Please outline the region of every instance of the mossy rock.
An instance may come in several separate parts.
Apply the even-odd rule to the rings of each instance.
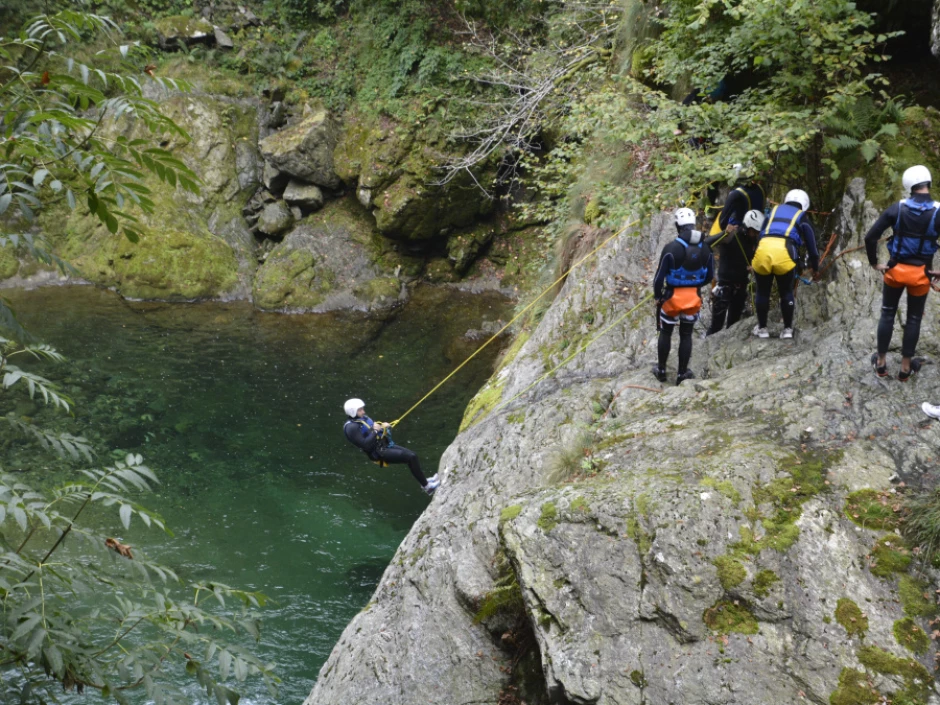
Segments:
[[[864,637],[869,627],[868,618],[860,609],[854,601],[848,598],[840,598],[837,603],[835,614],[836,621],[844,628],[849,636],[855,636]]]
[[[510,521],[518,517],[522,510],[522,505],[516,504],[504,508],[500,514],[500,523]]]
[[[495,381],[492,377],[477,394],[471,400],[465,409],[459,430],[462,432],[487,415],[499,404],[502,398],[502,389],[503,385],[501,381]]]
[[[737,560],[730,556],[724,555],[716,557],[712,562],[716,567],[719,580],[722,586],[726,591],[738,586],[747,578],[747,572],[741,563]]]
[[[258,271],[253,285],[253,300],[256,306],[265,310],[312,308],[323,302],[332,287],[331,272],[324,267],[320,267],[320,262],[311,252],[301,249],[293,249],[287,245],[282,245],[271,252],[266,261]]]
[[[540,517],[537,522],[537,525],[546,533],[550,532],[558,523],[558,512],[556,506],[553,502],[547,502],[542,505]]]
[[[882,675],[897,676],[904,680],[904,688],[895,695],[897,699],[893,702],[925,703],[933,680],[927,669],[914,658],[901,658],[874,646],[866,646],[858,650],[857,655],[860,662],[867,668]]]
[[[840,674],[837,688],[830,696],[830,705],[873,705],[882,701],[881,694],[875,689],[868,676],[863,672],[848,668],[843,668]]]
[[[844,512],[849,519],[861,527],[877,531],[892,530],[896,529],[899,523],[897,514],[889,502],[891,496],[886,492],[880,492],[870,489],[861,489],[847,496]]]
[[[159,36],[161,45],[173,49],[173,43],[178,39],[190,43],[207,40],[213,33],[213,25],[204,19],[179,15],[160,17],[153,21],[154,27]]]
[[[933,618],[940,612],[936,600],[932,599],[933,591],[924,581],[919,580],[908,574],[903,574],[899,582],[899,595],[905,614],[912,617],[918,617]]]
[[[758,622],[753,614],[744,602],[737,603],[727,600],[722,600],[705,610],[703,617],[704,622],[712,631],[723,634],[732,633],[739,633],[751,635],[756,634],[759,630]]]
[[[753,581],[753,590],[755,595],[759,598],[763,599],[769,595],[773,585],[781,580],[773,570],[766,569],[758,572]]]
[[[893,631],[895,638],[900,645],[919,655],[926,653],[929,649],[930,645],[930,640],[924,631],[909,617],[896,621],[893,626]]]
[[[871,566],[871,571],[874,575],[884,578],[890,578],[893,574],[906,572],[912,560],[910,552],[902,538],[895,534],[890,534],[880,538],[876,543],[871,554],[873,562]]]

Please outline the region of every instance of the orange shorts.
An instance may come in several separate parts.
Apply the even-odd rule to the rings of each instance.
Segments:
[[[930,289],[930,281],[926,273],[926,266],[922,265],[898,264],[887,270],[884,274],[884,283],[893,288],[906,288],[909,296],[924,296]]]
[[[698,293],[698,289],[694,287],[680,287],[674,289],[672,296],[662,304],[662,310],[666,315],[674,318],[680,315],[687,315],[691,316],[699,313],[702,303],[701,299]]]

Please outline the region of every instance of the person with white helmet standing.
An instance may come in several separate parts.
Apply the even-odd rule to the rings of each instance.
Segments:
[[[717,285],[713,291],[711,308],[712,320],[706,335],[712,335],[719,332],[725,327],[726,321],[729,328],[741,319],[748,296],[748,287],[750,279],[750,262],[754,255],[757,238],[765,220],[765,215],[760,210],[752,209],[741,215],[739,223],[730,225],[726,231],[705,240],[706,244],[713,248],[718,245]]]
[[[865,236],[866,251],[870,265],[884,274],[882,307],[877,332],[877,352],[872,355],[871,363],[877,376],[888,377],[887,353],[891,340],[898,307],[902,293],[907,291],[907,313],[902,342],[902,362],[897,376],[900,381],[906,381],[920,369],[920,362],[914,356],[930,283],[928,272],[938,247],[937,216],[940,205],[930,197],[931,173],[925,166],[919,165],[908,168],[901,177],[906,197],[883,212]],[[880,237],[890,226],[894,231],[887,244],[889,258],[887,264],[879,264],[877,247]]]
[[[671,348],[673,330],[678,324],[680,336],[676,385],[695,376],[688,367],[691,356],[694,324],[698,319],[702,302],[699,293],[699,288],[712,280],[714,271],[712,250],[705,243],[701,232],[695,229],[696,219],[695,212],[688,208],[679,208],[674,215],[677,237],[663,248],[658,269],[654,281],[654,295],[659,306],[658,311],[659,338],[658,343],[658,365],[653,368],[653,373],[661,383],[666,381],[666,364]]]
[[[819,258],[814,230],[807,214],[810,203],[809,195],[803,190],[795,189],[787,192],[783,203],[774,207],[764,225],[752,263],[756,278],[755,306],[758,322],[753,331],[754,335],[760,338],[769,338],[767,323],[769,313],[771,288],[776,280],[784,326],[780,335],[782,339],[793,338],[793,321],[795,309],[794,285],[797,274],[798,251],[802,247],[806,248],[810,266],[814,272],[818,272]]]
[[[424,478],[417,455],[412,451],[396,444],[391,440],[390,424],[383,422],[375,422],[365,414],[365,402],[357,398],[351,398],[344,403],[344,410],[348,418],[344,426],[344,434],[348,441],[359,448],[374,462],[382,467],[386,467],[390,464],[407,464],[412,474],[428,495],[432,495],[440,484],[436,474],[430,478]]]

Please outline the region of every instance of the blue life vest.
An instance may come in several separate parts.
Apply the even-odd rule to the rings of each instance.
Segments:
[[[898,217],[893,229],[894,233],[887,243],[887,248],[892,260],[901,260],[918,257],[932,257],[938,250],[938,234],[936,230],[937,215],[940,210],[940,203],[933,201],[919,202],[912,199],[906,199],[899,202]],[[928,211],[933,211],[932,217],[930,217],[926,231],[920,234],[902,230],[902,214],[906,208],[918,216]]]
[[[798,247],[803,245],[799,230],[799,226],[802,222],[805,212],[796,207],[781,203],[773,208],[760,234],[760,238],[767,237],[778,237],[791,240]]]
[[[665,279],[666,284],[672,287],[702,287],[707,281],[707,251],[703,247],[701,239],[696,246],[692,246],[680,237],[676,241],[682,244],[686,249],[685,256],[682,266],[673,268],[667,275]],[[696,269],[689,269],[696,266],[700,266]]]

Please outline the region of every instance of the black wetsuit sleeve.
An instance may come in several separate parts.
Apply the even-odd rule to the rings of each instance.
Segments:
[[[748,201],[746,196],[739,191],[733,190],[729,195],[719,216],[719,224],[722,230],[726,229],[733,216],[737,222],[734,224],[742,224],[744,215],[748,209]]]
[[[715,246],[721,243],[722,240],[727,237],[727,233],[723,232],[716,235],[707,237],[704,240],[704,244],[711,249],[714,249]]]
[[[707,264],[706,280],[706,284],[711,282],[714,278],[714,253],[709,249]]]
[[[893,227],[897,221],[900,205],[896,203],[883,212],[875,222],[865,236],[864,241],[869,264],[873,267],[878,264],[878,242],[883,234],[889,227]]]
[[[657,272],[654,281],[654,296],[657,301],[661,301],[664,293],[666,275],[671,271],[674,266],[674,257],[668,244],[663,250]]]
[[[344,434],[349,441],[367,453],[371,453],[375,450],[377,443],[377,437],[374,431],[370,429],[367,433],[363,433],[364,427],[358,423],[347,423],[344,428]]]
[[[819,257],[814,228],[807,218],[799,225],[801,239],[807,250],[810,268],[815,272],[818,272],[819,266]]]

